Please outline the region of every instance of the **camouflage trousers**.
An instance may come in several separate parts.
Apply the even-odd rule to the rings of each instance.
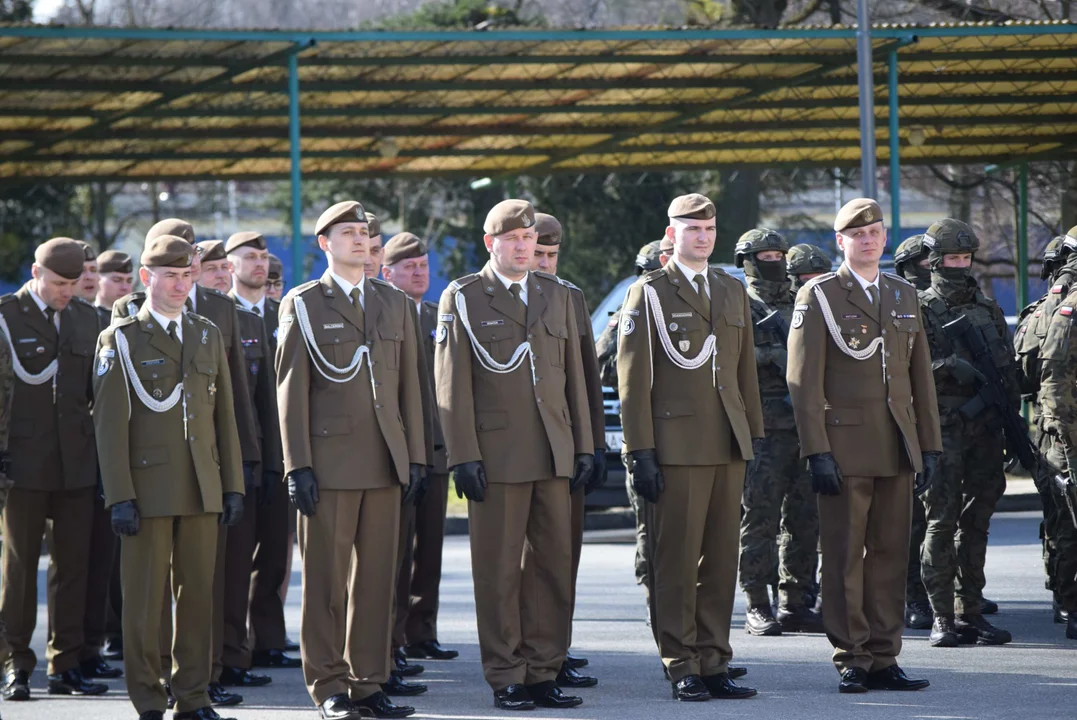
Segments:
[[[1046,495],[1052,506],[1054,521],[1054,534],[1052,540],[1052,559],[1055,584],[1053,590],[1055,598],[1064,610],[1072,613],[1077,612],[1077,532],[1062,494],[1055,488],[1049,472],[1045,470],[1037,480],[1037,488],[1041,485],[1046,489]],[[1067,467],[1064,447],[1051,434],[1043,434],[1040,439],[1040,450],[1050,464],[1056,467]]]
[[[922,502],[917,501],[913,502],[906,595],[906,603],[921,602],[927,602],[927,594],[922,579],[920,557],[926,534],[927,526],[925,510]]]
[[[1045,588],[1053,592],[1054,600],[1058,601],[1057,563],[1056,540],[1059,534],[1058,522],[1060,518],[1054,497],[1055,493],[1049,472],[1043,471],[1034,473],[1033,478],[1035,486],[1040,497],[1043,510],[1043,519],[1040,524],[1039,530],[1045,574]],[[1036,445],[1045,456],[1051,449],[1052,439],[1044,441],[1044,435],[1037,427],[1031,434]]]
[[[770,605],[768,588],[776,582],[779,590],[779,606],[796,607],[804,604],[805,593],[814,592],[819,532],[818,506],[805,460],[801,459],[796,430],[767,430],[761,452],[747,468],[742,503],[739,579],[749,605]]]
[[[984,570],[991,516],[1005,489],[1003,462],[1004,439],[1001,430],[987,427],[985,423],[959,421],[942,427],[943,454],[940,458],[938,473],[932,485],[922,497],[927,524],[926,534],[921,553],[921,575],[933,612],[937,614],[979,614],[985,582]]]

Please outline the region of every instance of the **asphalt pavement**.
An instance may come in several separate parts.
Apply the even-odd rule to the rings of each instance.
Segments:
[[[524,715],[529,720],[571,717],[580,720],[651,720],[654,716],[687,718],[775,718],[805,720],[841,717],[875,719],[908,718],[928,720],[1077,718],[1077,641],[1065,640],[1063,626],[1051,624],[1050,594],[1044,589],[1036,513],[1008,513],[995,516],[988,556],[987,595],[1000,603],[1000,613],[990,621],[1013,632],[1015,640],[1010,646],[937,649],[927,646],[927,631],[907,631],[900,663],[912,676],[929,678],[933,686],[919,693],[874,692],[853,697],[836,693],[837,675],[829,661],[831,647],[823,635],[800,635],[771,638],[750,637],[743,632],[743,599],[738,597],[732,636],[736,662],[750,668],[742,683],[759,689],[758,698],[682,705],[671,700],[645,618],[642,590],[635,585],[632,571],[633,545],[623,543],[590,542],[583,549],[573,650],[591,659],[587,672],[600,678],[599,687],[578,691],[586,699],[582,708],[561,712],[541,710]],[[429,693],[406,701],[418,709],[417,717],[462,720],[514,717],[494,708],[479,663],[467,537],[455,536],[446,541],[439,637],[445,645],[461,650],[461,658],[446,662],[426,662],[426,672],[416,679],[429,685]],[[44,691],[45,565],[39,575],[39,622],[33,645],[42,663],[32,679],[33,700],[1,705],[4,720],[135,720],[136,716],[125,694],[123,680],[109,681],[112,692],[99,698],[75,699],[50,697]],[[245,691],[246,701],[238,708],[221,709],[222,715],[240,720],[310,720],[319,717],[304,688],[300,670],[274,670],[271,686]],[[286,612],[291,636],[299,638],[299,576],[294,576]]]

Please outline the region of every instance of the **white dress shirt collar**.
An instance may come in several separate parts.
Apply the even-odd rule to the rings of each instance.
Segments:
[[[528,300],[528,283],[529,273],[525,273],[524,277],[518,281],[511,280],[500,273],[491,266],[491,269],[497,278],[500,280],[508,291],[513,283],[521,285],[521,289],[520,298],[526,307]]]
[[[694,289],[696,288],[695,277],[698,275],[702,277],[707,296],[710,297],[709,281],[706,272],[698,272],[688,267],[675,258],[672,260],[685,276]]]
[[[870,300],[871,298],[871,294],[868,290],[869,287],[874,287],[879,291],[879,275],[882,274],[878,272],[874,281],[869,281],[865,279],[853,270],[850,266],[846,265],[850,272],[858,282]]]
[[[177,336],[181,344],[183,340],[183,331],[182,314],[178,317],[173,319],[166,316],[153,309],[152,307],[148,307],[149,314],[159,323],[162,330],[167,334],[169,325],[172,321],[176,323]]]
[[[329,272],[334,281],[346,295],[350,301],[350,297],[353,289],[359,288],[360,304],[365,310],[365,276],[361,278],[358,284],[352,284],[335,273]]]
[[[252,303],[237,293],[234,293],[235,298],[242,308],[252,312],[257,307],[257,313],[263,316],[265,315],[265,294],[260,298],[258,302]]]
[[[32,289],[28,288],[30,294],[35,303],[44,316],[47,318],[48,316],[46,312],[48,306],[44,300],[34,291]],[[57,330],[59,330],[60,324],[60,313],[56,312],[53,316],[52,321]]]

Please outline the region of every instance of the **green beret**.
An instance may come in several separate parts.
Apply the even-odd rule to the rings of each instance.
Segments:
[[[268,279],[276,280],[282,278],[283,267],[280,258],[270,253],[269,258],[269,267],[267,275]]]
[[[325,235],[333,225],[344,223],[367,223],[364,208],[358,201],[343,201],[332,206],[321,214],[316,224],[315,235]]]
[[[845,204],[838,212],[834,224],[834,231],[839,232],[844,230],[862,227],[883,221],[883,214],[881,208],[875,200],[868,198],[856,198]]]
[[[48,240],[35,250],[34,259],[36,264],[60,275],[69,280],[76,280],[82,275],[86,258],[86,252],[81,242],[68,238],[59,237]]]
[[[365,212],[366,221],[368,225],[370,237],[375,237],[381,235],[382,231],[379,219],[373,213]]]
[[[181,219],[175,218],[168,218],[157,223],[149,230],[146,236],[146,240],[147,246],[150,240],[164,235],[168,235],[182,238],[192,245],[195,243],[195,234],[191,224]]]
[[[535,224],[535,212],[533,206],[528,201],[515,199],[501,201],[490,210],[485,220],[483,227],[485,233],[492,236],[496,236],[522,228],[532,228]]]
[[[147,268],[166,267],[172,267],[183,268],[191,266],[194,255],[194,248],[184,238],[168,235],[161,235],[148,242],[141,256],[141,264]]]
[[[551,246],[559,245],[562,240],[562,227],[560,223],[554,216],[544,213],[535,212],[535,218],[536,230],[538,234],[538,245]]]
[[[133,273],[133,263],[131,257],[126,253],[116,250],[108,250],[98,255],[98,268],[100,273],[104,274],[117,272],[122,273]]]
[[[210,262],[222,260],[226,258],[223,241],[219,240],[208,240],[196,243],[194,246],[199,257],[202,262]]]
[[[403,232],[393,236],[383,247],[383,265],[390,266],[403,260],[421,257],[427,254],[428,250],[425,243],[417,236],[409,232]]]
[[[693,219],[710,219],[715,217],[716,211],[713,201],[701,194],[693,193],[675,198],[671,203],[667,212],[668,218]]]
[[[235,233],[229,237],[224,247],[224,253],[229,254],[242,247],[248,245],[252,245],[260,250],[265,250],[267,246],[266,241],[263,235],[257,232],[251,231],[243,231]]]

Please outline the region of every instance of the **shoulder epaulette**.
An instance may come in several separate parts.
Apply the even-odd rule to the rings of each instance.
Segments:
[[[455,291],[459,290],[468,285],[473,283],[479,279],[480,275],[477,273],[473,273],[452,281],[449,286],[449,289]]]
[[[203,289],[213,295],[223,298],[232,302],[232,299],[226,294],[212,287],[200,286]]]
[[[251,315],[255,317],[263,317],[259,314],[256,314],[251,310],[244,307],[237,302],[236,305],[237,312],[240,314],[247,314]]]
[[[16,300],[16,296],[12,293],[8,293],[0,296],[0,304],[5,304],[10,302],[14,302]]]
[[[424,305],[432,308],[436,310],[439,306],[440,305],[436,302],[425,300],[423,300],[422,303]]]
[[[571,290],[581,290],[572,283],[553,274],[542,271],[532,271],[536,276],[553,281]]]
[[[652,282],[656,279],[664,275],[664,270],[660,268],[648,272],[641,276],[639,281],[645,284]]]
[[[381,279],[377,278],[369,278],[370,282],[380,287],[384,287],[389,288],[401,293],[405,292],[399,288],[391,283]]]
[[[729,277],[728,273],[725,272],[722,268],[714,266],[710,266],[710,274],[714,277],[726,276]]]
[[[897,281],[909,286],[914,287],[913,283],[912,283],[905,278],[893,273],[886,272],[882,272],[882,274],[889,279]]]
[[[94,307],[92,303],[89,302],[83,298],[75,296],[71,299],[76,302],[86,306],[90,308]]]
[[[828,272],[813,278],[807,281],[802,288],[803,289],[812,288],[824,282],[837,278],[837,274],[834,272]]]
[[[314,279],[316,280],[310,280],[294,287],[288,291],[282,299],[282,301],[291,297],[302,294],[315,287],[320,283],[320,280]]]
[[[215,326],[215,324],[209,319],[205,317],[194,312],[187,311],[187,315],[194,320],[206,324]]]

